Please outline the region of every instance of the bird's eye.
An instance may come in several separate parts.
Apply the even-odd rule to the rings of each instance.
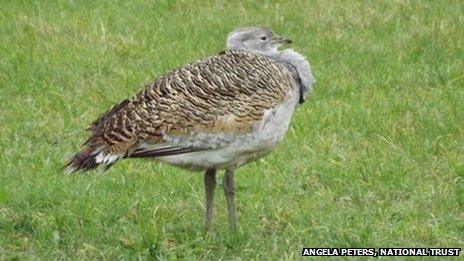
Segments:
[[[265,36],[260,37],[260,40],[265,41],[267,40],[267,36],[263,35]]]

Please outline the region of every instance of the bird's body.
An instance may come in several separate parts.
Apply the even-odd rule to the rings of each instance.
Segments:
[[[230,174],[237,167],[266,155],[284,138],[296,105],[304,100],[304,95],[311,87],[313,80],[308,64],[305,59],[292,50],[279,51],[271,45],[272,32],[266,29],[254,27],[250,29],[252,34],[263,33],[269,38],[269,48],[262,46],[264,51],[260,51],[263,36],[256,42],[241,39],[248,31],[235,30],[228,38],[228,49],[215,56],[173,70],[147,86],[131,98],[125,100],[106,112],[90,126],[92,134],[85,144],[85,148],[74,156],[68,164],[68,172],[92,169],[102,164],[108,167],[123,158],[153,158],[186,168],[196,170],[207,170],[206,175],[211,175],[217,169],[226,169]],[[213,181],[204,177],[208,195]],[[228,183],[234,182],[229,175]],[[282,41],[288,41],[287,39],[273,38]]]
[[[84,151],[87,160],[82,162],[82,169],[89,169],[102,164],[109,165],[124,157],[153,157],[180,166],[196,170],[214,168],[224,169],[237,167],[266,154],[283,138],[298,100],[298,86],[291,72],[271,58],[258,54],[238,50],[234,50],[179,68],[167,74],[152,84],[147,86],[132,98],[125,101],[106,113],[91,126],[92,134]],[[79,168],[78,161],[73,166]]]

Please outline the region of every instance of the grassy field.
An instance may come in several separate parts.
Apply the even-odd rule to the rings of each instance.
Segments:
[[[462,1],[288,1],[284,2],[252,1],[233,2],[185,1],[12,1],[0,0],[0,258],[86,258],[219,258],[298,258],[302,247],[464,247],[464,5]],[[216,199],[217,216],[213,231],[208,234],[203,233],[204,211],[204,192],[202,175],[153,162],[138,160],[120,162],[103,176],[98,172],[68,177],[59,169],[86,138],[85,127],[110,106],[128,96],[156,77],[178,66],[216,53],[223,48],[226,34],[235,28],[251,24],[268,25],[276,31],[293,39],[293,48],[309,58],[318,81],[313,96],[299,108],[284,142],[268,157],[239,169],[236,175],[239,230],[235,233],[229,232],[225,201],[221,190],[217,190]]]

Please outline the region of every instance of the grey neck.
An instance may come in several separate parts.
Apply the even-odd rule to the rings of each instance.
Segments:
[[[311,72],[309,64],[304,57],[299,54],[291,49],[287,49],[281,52],[276,51],[269,55],[265,55],[279,63],[283,65],[291,72],[296,83],[299,88],[299,104],[303,103],[305,100],[305,94],[311,91],[313,83],[315,82],[314,78]]]

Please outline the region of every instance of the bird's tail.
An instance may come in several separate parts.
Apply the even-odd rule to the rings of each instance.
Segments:
[[[99,163],[97,163],[96,158],[97,154],[92,152],[94,151],[93,150],[89,148],[84,149],[84,150],[77,153],[70,159],[65,167],[65,171],[67,174],[71,174],[77,171],[87,171],[95,168],[98,167]]]
[[[86,171],[94,169],[103,164],[106,170],[112,166],[115,162],[122,158],[123,154],[117,154],[107,153],[101,149],[95,149],[91,147],[88,147],[83,150],[77,153],[70,159],[65,167],[65,171],[68,175],[78,171]]]
[[[130,102],[127,98],[106,112],[90,125],[91,126],[87,129],[91,131],[91,135],[83,145],[84,147],[81,151],[77,153],[70,159],[65,167],[66,173],[70,174],[79,171],[86,171],[97,168],[100,165],[104,165],[106,170],[118,160],[123,157],[129,148],[136,143],[136,129],[138,125],[132,121],[128,120],[127,113]],[[109,137],[106,141],[103,137]]]

